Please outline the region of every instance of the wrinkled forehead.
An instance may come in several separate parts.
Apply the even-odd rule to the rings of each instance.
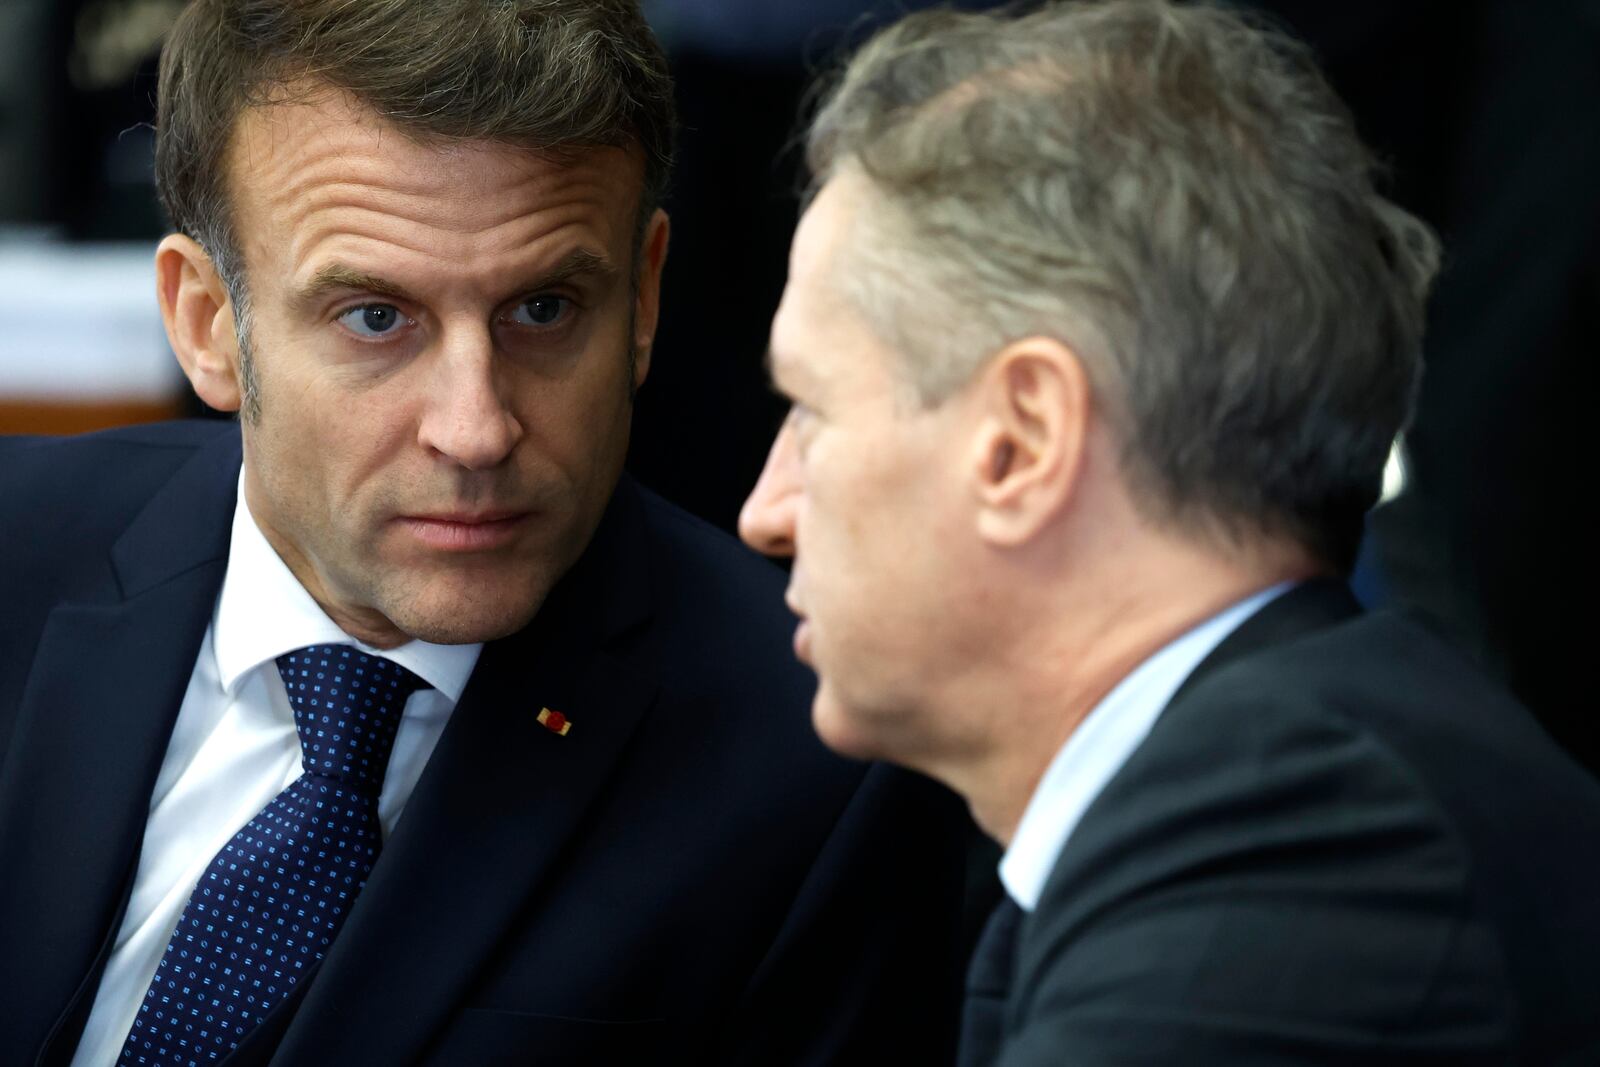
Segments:
[[[346,94],[325,88],[245,109],[237,122],[226,157],[235,228],[243,244],[295,240],[292,235],[340,210],[343,220],[388,214],[398,219],[415,219],[441,231],[464,236],[494,232],[519,217],[549,210],[581,211],[620,255],[635,227],[643,190],[643,158],[638,149],[603,146],[540,150],[498,141],[445,139],[412,134]]]

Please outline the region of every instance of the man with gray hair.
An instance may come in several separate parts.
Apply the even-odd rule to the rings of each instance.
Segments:
[[[820,676],[812,724],[837,751],[900,762],[950,784],[1005,851],[1000,873],[1007,892],[970,967],[964,1064],[1589,1063],[1600,1061],[1599,786],[1552,744],[1528,714],[1428,632],[1399,616],[1363,612],[1344,582],[1417,380],[1425,295],[1439,255],[1427,229],[1374,191],[1372,162],[1304,47],[1218,6],[1112,0],[1009,14],[915,14],[869,41],[826,95],[808,135],[815,190],[794,239],[788,285],[771,330],[771,374],[794,405],[740,519],[746,541],[794,561],[787,602],[801,620],[793,643]]]

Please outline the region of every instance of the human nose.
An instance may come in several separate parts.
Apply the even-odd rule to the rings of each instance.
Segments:
[[[741,510],[738,525],[740,535],[746,544],[768,556],[791,557],[796,553],[796,518],[800,497],[799,469],[791,418],[785,420],[772,446],[761,474]]]
[[[469,470],[488,469],[503,461],[525,432],[505,400],[503,384],[498,380],[494,346],[487,329],[449,339],[442,348],[437,374],[431,382],[419,431],[419,442],[426,448]]]

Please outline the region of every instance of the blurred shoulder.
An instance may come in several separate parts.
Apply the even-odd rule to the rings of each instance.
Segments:
[[[236,424],[215,420],[185,420],[127,427],[71,436],[0,436],[0,483],[16,489],[31,485],[44,492],[56,487],[63,493],[82,493],[85,478],[109,483],[139,481],[141,475],[157,476],[168,474],[199,449],[239,436]],[[15,496],[7,496],[0,507],[17,504]]]
[[[237,447],[238,427],[228,422],[195,420],[124,428],[74,436],[0,436],[0,543],[27,548],[11,553],[10,563],[24,573],[47,560],[97,553],[115,539],[182,467],[210,447]]]
[[[731,535],[643,487],[638,487],[638,495],[643,506],[647,523],[659,546],[658,562],[664,564],[671,580],[704,580],[710,587],[706,592],[713,593],[732,588],[776,595],[775,610],[781,614],[784,574],[782,570]]]
[[[658,598],[658,610],[701,633],[712,631],[735,647],[763,655],[776,655],[792,663],[794,658],[788,642],[795,621],[783,602],[786,576],[780,568],[729,534],[649,491],[638,490],[653,546],[652,571]]]
[[[791,642],[796,621],[783,602],[786,576],[781,569],[725,532],[641,487],[638,494],[649,535],[656,615],[662,643],[661,669],[666,680],[685,691],[720,694],[757,707],[785,706],[794,731],[810,737],[809,708],[815,677],[795,657]]]

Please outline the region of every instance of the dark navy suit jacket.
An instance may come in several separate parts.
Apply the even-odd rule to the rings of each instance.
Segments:
[[[320,968],[230,1057],[229,1064],[499,1064],[944,1062],[950,1055],[958,1001],[959,805],[924,779],[834,758],[815,741],[807,715],[813,679],[793,662],[779,572],[732,541],[623,479],[591,545],[525,631],[489,644],[365,890]],[[224,574],[241,454],[236,427],[188,422],[68,439],[0,440],[0,1064],[61,1063],[71,1058],[130,890],[153,783]],[[563,710],[575,726],[562,738],[535,722],[541,706]]]
[[[1179,689],[1142,745],[1090,806],[1057,861],[1036,910],[1022,921],[1011,972],[977,994],[1003,997],[1003,1017],[988,1049],[965,1042],[963,1062],[1022,1067],[1062,1064],[1343,1065],[1600,1064],[1600,785],[1554,745],[1534,719],[1459,655],[1418,625],[1392,613],[1363,614],[1341,582],[1305,584],[1270,604],[1226,639]]]

